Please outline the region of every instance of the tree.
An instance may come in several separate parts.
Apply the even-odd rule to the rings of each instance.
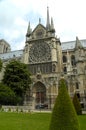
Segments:
[[[1,83],[0,84],[0,104],[3,105],[7,105],[11,104],[12,105],[16,104],[16,96],[14,92],[7,86]]]
[[[79,130],[79,126],[77,116],[72,102],[68,94],[68,93],[65,80],[63,79],[61,79],[59,83],[59,87],[58,96],[57,96],[55,104],[53,110],[52,114],[51,119],[49,130]]]
[[[77,115],[81,115],[82,114],[82,110],[81,105],[78,98],[76,93],[75,93],[73,98],[73,102]]]
[[[30,74],[26,64],[20,62],[15,60],[13,60],[8,63],[10,64],[7,64],[4,75],[3,79],[3,83],[10,87],[15,93],[18,97],[22,97],[23,99],[23,96],[25,93],[31,82]]]
[[[2,68],[2,62],[0,58],[0,72]]]

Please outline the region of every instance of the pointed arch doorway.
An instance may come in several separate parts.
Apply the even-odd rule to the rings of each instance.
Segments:
[[[38,104],[44,104],[46,101],[46,88],[44,84],[40,82],[38,82],[34,84],[32,92],[33,94],[33,96],[35,100],[35,105]]]

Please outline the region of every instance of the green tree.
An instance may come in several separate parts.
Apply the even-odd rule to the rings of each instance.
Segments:
[[[77,114],[80,115],[82,114],[82,110],[81,105],[78,98],[76,93],[75,92],[73,99],[73,103]]]
[[[23,99],[23,96],[27,89],[28,89],[31,82],[30,74],[26,64],[20,62],[15,60],[13,60],[8,63],[10,64],[7,64],[4,75],[3,79],[3,83],[10,87],[15,93],[20,99],[22,97]]]
[[[75,111],[73,104],[68,94],[68,93],[65,80],[63,79],[61,79],[59,83],[59,88],[58,95],[53,109],[50,125],[49,130],[79,130],[79,126],[76,112]]]
[[[3,105],[7,105],[12,104],[12,105],[16,103],[16,96],[14,92],[7,86],[1,83],[0,84],[0,104]]]
[[[0,72],[2,68],[2,62],[0,58]]]

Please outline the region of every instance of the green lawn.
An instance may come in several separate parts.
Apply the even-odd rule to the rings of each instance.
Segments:
[[[0,112],[0,130],[48,130],[49,126],[49,122],[50,120],[51,114],[47,113],[31,113],[33,114],[25,113],[13,113],[9,112],[9,113],[4,112]],[[86,130],[86,115],[83,115],[78,117],[79,118],[80,126],[80,130]]]
[[[77,118],[79,118],[80,130],[86,130],[86,115],[82,115]]]

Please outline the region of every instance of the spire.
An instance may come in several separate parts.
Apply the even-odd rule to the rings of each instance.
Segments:
[[[51,31],[54,32],[55,32],[53,20],[52,16],[51,18]]]
[[[75,49],[82,49],[83,47],[79,39],[78,38],[77,36],[76,39]]]
[[[39,24],[41,24],[41,18],[39,18]]]
[[[30,22],[29,22],[27,31],[27,35],[30,35],[32,31],[30,27]]]
[[[51,16],[51,27],[54,28],[53,19]]]
[[[49,13],[49,8],[47,6],[47,21],[46,26],[47,30],[50,30],[50,26]]]

